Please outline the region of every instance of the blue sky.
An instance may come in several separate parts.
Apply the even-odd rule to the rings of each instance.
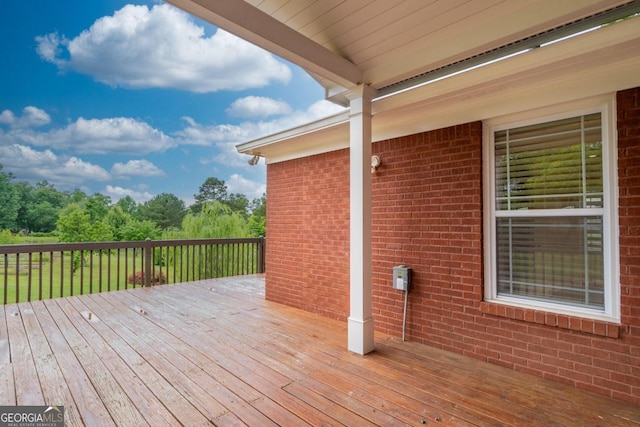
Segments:
[[[237,153],[236,144],[317,119],[339,111],[339,107],[324,101],[322,88],[301,69],[162,2],[138,1],[131,3],[115,0],[90,1],[84,0],[3,0],[0,4],[0,38],[2,45],[0,68],[0,161],[4,172],[12,172],[18,181],[36,182],[46,180],[62,191],[80,189],[89,194],[99,192],[111,197],[113,202],[128,194],[141,203],[160,193],[173,193],[190,205],[200,186],[210,175],[224,180],[232,193],[245,193],[249,199],[260,197],[267,189],[264,160],[256,166],[248,166],[248,157]]]

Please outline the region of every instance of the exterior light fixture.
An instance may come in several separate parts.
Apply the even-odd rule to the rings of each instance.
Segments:
[[[374,154],[371,158],[371,173],[375,173],[377,169],[380,165],[381,164],[381,160],[379,156],[375,155]]]
[[[249,158],[248,164],[252,166],[257,164],[259,162],[260,156],[258,155],[254,155],[250,160]]]

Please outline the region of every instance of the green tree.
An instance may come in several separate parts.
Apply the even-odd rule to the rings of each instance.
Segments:
[[[97,242],[110,241],[114,240],[113,234],[110,226],[106,220],[96,222],[92,223],[89,232],[88,241]]]
[[[205,180],[205,182],[200,186],[198,194],[194,194],[195,202],[190,208],[193,213],[197,213],[201,211],[203,206],[206,202],[213,201],[225,202],[228,200],[227,187],[224,181],[214,177],[210,177]]]
[[[89,214],[76,204],[75,204],[68,207],[65,212],[60,215],[57,222],[57,231],[60,242],[84,242],[91,241],[91,223]]]
[[[60,242],[84,242],[107,241],[113,240],[113,235],[110,226],[106,220],[94,222],[91,222],[90,214],[76,203],[66,208],[60,216],[57,222],[57,231]]]
[[[222,201],[226,204],[231,208],[231,210],[240,214],[247,219],[248,215],[249,200],[244,194],[238,193],[234,193],[229,195],[226,201]]]
[[[266,237],[266,197],[264,194],[261,198],[252,200],[249,207],[251,213],[248,220],[249,227],[251,236],[256,237]]]
[[[161,236],[161,232],[157,225],[153,221],[145,220],[141,221],[133,219],[126,224],[121,231],[122,236],[122,240],[131,241],[137,241],[144,240],[148,238],[155,240]]]
[[[37,183],[35,188],[25,187],[22,192],[22,205],[21,214],[19,220],[21,227],[34,232],[51,232],[55,230],[59,213],[66,203],[66,198],[64,194],[57,191],[54,186],[46,181],[41,181]]]
[[[65,205],[65,195],[54,188],[53,184],[52,184],[45,180],[43,181],[39,181],[36,185],[34,193],[34,199],[38,202],[47,202],[53,206],[61,208]]]
[[[92,223],[100,221],[106,216],[109,210],[111,203],[111,198],[102,194],[98,193],[94,193],[91,197],[87,198],[84,204],[85,210],[89,215]]]
[[[166,230],[163,234],[163,239],[217,238],[240,238],[250,236],[247,222],[240,214],[232,211],[230,207],[218,201],[210,201],[203,205],[201,212],[197,213],[188,213],[184,219],[180,230],[176,229]],[[229,271],[234,271],[238,274],[245,274],[245,264],[239,260],[235,262],[228,260],[229,255],[221,251],[213,251],[209,252],[205,250],[203,254],[191,257],[190,264],[186,264],[181,249],[176,253],[170,252],[166,260],[170,265],[174,265],[185,273],[189,271],[200,271],[204,278],[218,277]],[[248,257],[259,256],[247,254]]]
[[[2,172],[2,165],[0,165],[0,229],[7,229],[16,230],[18,223],[17,224],[18,213],[20,206],[20,195],[13,184],[10,182],[13,178],[13,174]]]
[[[76,204],[67,207],[63,214],[61,214],[57,222],[57,230],[60,242],[82,242],[105,241],[113,240],[110,228],[106,221],[91,222],[89,213]],[[78,251],[74,253],[73,261],[73,273],[85,262],[82,256],[82,252]]]
[[[217,201],[204,203],[201,213],[188,213],[184,218],[181,229],[168,230],[167,232],[163,233],[163,237],[168,239],[185,238],[227,238],[234,237],[236,238],[249,237],[249,230],[247,222],[240,214],[233,212],[229,206]]]
[[[81,204],[88,198],[86,194],[82,191],[78,189],[75,189],[72,193],[68,195],[69,204],[70,203],[74,203]]]
[[[113,237],[117,242],[123,240],[123,230],[130,221],[132,221],[132,218],[130,214],[124,211],[120,205],[115,205],[110,209],[105,218],[105,220],[109,226],[111,230]]]
[[[256,215],[266,217],[266,195],[263,194],[263,196],[259,198],[253,199],[250,203],[248,207],[251,215]]]
[[[47,233],[55,231],[59,214],[60,208],[52,205],[46,201],[41,202],[32,202],[27,207],[26,214],[23,219],[23,223],[28,226],[24,228],[34,232],[43,232]]]
[[[132,197],[127,195],[116,202],[116,206],[120,207],[124,212],[130,215],[135,218],[138,213],[138,205]]]
[[[183,219],[186,213],[186,210],[184,202],[171,193],[162,193],[141,205],[139,209],[140,218],[152,221],[158,225],[162,230],[174,227],[180,227]]]
[[[29,183],[25,182],[17,182],[14,186],[19,196],[19,207],[17,219],[17,225],[18,229],[23,230],[31,230],[28,218],[28,213],[31,203],[33,203],[33,193],[35,190]]]

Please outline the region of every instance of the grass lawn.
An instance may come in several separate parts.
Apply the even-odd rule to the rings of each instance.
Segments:
[[[0,261],[0,303],[9,303],[91,293],[130,288],[135,285],[127,283],[127,277],[142,269],[142,261],[140,255],[136,256],[134,269],[134,257],[132,253],[125,257],[123,252],[119,258],[116,253],[104,254],[99,252],[85,253],[82,263],[82,268],[78,268],[72,273],[73,261],[70,252],[63,255],[59,253],[53,253],[33,254],[30,269],[29,259],[26,255],[21,256],[17,265],[15,256],[11,255]],[[125,272],[125,261],[128,267]],[[118,269],[118,257],[120,265]]]
[[[15,236],[16,242],[15,240],[14,244],[37,244],[56,243],[58,242],[58,238],[54,236],[41,236],[23,235],[19,234]]]

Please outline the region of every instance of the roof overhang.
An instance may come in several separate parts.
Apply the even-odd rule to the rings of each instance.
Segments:
[[[640,85],[640,18],[636,17],[530,51],[460,74],[393,95],[373,100],[372,108],[373,118],[372,138],[374,142],[478,120],[493,118],[512,113],[610,93]],[[349,113],[346,111],[340,114],[269,136],[238,145],[239,152],[265,157],[269,163],[277,162],[349,147]]]
[[[349,87],[362,81],[362,71],[354,64],[348,60],[300,33],[259,9],[242,0],[164,0],[186,11],[218,26],[297,65],[322,78],[342,86]]]
[[[526,1],[476,0],[381,1],[377,0],[166,0],[171,3],[236,35],[304,68],[325,88],[327,99],[347,106],[345,94],[359,84],[366,84],[382,95],[372,103],[372,138],[377,141],[467,122],[486,119],[510,113],[602,94],[640,85],[640,18],[636,17],[538,49],[536,42],[596,22],[605,23],[640,12],[640,0],[530,0]],[[283,132],[238,145],[239,152],[262,156],[273,162],[344,148],[349,145],[349,118],[346,112]],[[428,82],[430,76],[519,47],[523,43],[533,50],[442,80]],[[422,85],[410,89],[416,82]]]

